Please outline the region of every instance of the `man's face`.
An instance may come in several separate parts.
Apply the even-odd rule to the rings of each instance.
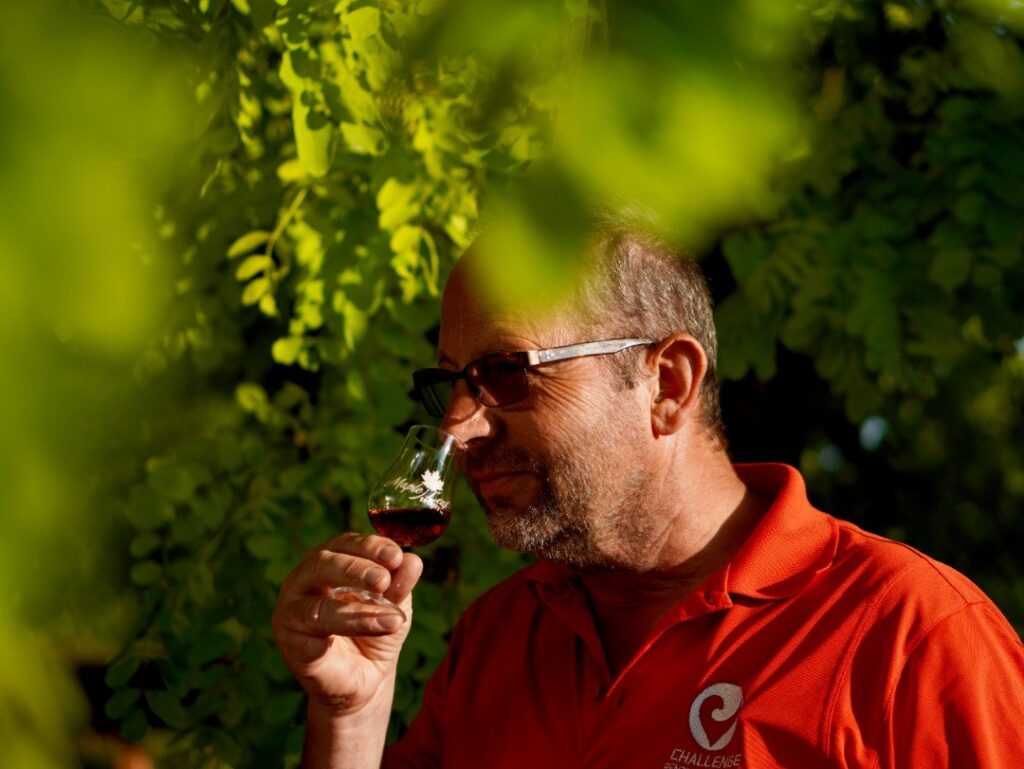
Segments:
[[[468,444],[463,469],[486,512],[493,538],[503,546],[577,566],[609,566],[622,561],[624,556],[645,543],[643,502],[648,490],[643,458],[651,439],[650,421],[641,390],[623,389],[609,367],[595,358],[579,358],[530,371],[530,398],[509,407],[485,408],[473,399],[465,382],[459,382],[442,426]],[[544,348],[588,340],[587,334],[566,321],[487,304],[475,296],[457,270],[445,292],[439,349],[441,366],[456,370],[488,352]]]

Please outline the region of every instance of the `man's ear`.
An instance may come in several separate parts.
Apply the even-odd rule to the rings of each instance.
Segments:
[[[706,374],[708,366],[707,356],[701,344],[692,336],[685,334],[676,334],[665,339],[648,354],[648,366],[656,375],[657,390],[653,395],[651,405],[652,430],[655,435],[670,435],[679,431],[687,420],[696,413],[701,385]]]

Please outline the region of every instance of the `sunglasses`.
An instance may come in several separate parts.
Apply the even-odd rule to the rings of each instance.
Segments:
[[[529,369],[575,358],[612,354],[634,347],[653,344],[655,340],[632,338],[593,341],[545,349],[490,353],[468,363],[461,371],[433,368],[418,370],[413,373],[415,395],[424,405],[431,416],[440,418],[445,415],[457,381],[465,380],[473,397],[485,407],[497,407],[510,406],[526,400],[530,395],[527,373]]]

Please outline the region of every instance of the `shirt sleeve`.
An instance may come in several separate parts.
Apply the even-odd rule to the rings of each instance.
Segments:
[[[430,678],[424,690],[423,705],[404,736],[400,741],[386,748],[382,763],[382,769],[438,769],[441,765],[441,750],[443,742],[444,721],[443,716],[448,677],[448,658],[446,658]]]
[[[912,769],[916,767],[968,769],[995,769],[1017,764],[1024,755],[1024,651],[1020,639],[999,611],[989,603],[972,603],[950,615],[933,627],[909,654],[892,696],[887,733],[887,756],[882,756],[881,766],[893,769]]]
[[[403,738],[396,743],[386,748],[382,763],[382,769],[437,769],[442,766],[448,692],[450,682],[458,665],[471,621],[472,608],[464,613],[453,629],[445,658],[425,685],[421,710],[413,720]]]

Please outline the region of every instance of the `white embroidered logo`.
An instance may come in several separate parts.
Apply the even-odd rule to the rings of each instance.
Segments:
[[[735,684],[720,683],[707,686],[694,700],[689,713],[689,726],[695,740],[704,750],[717,751],[724,749],[734,736],[738,722],[738,713],[743,701],[742,689]],[[723,724],[734,718],[736,719],[728,729],[719,736],[712,745],[701,719],[702,706],[710,697],[718,697],[723,704],[711,711],[710,716],[716,723]]]

